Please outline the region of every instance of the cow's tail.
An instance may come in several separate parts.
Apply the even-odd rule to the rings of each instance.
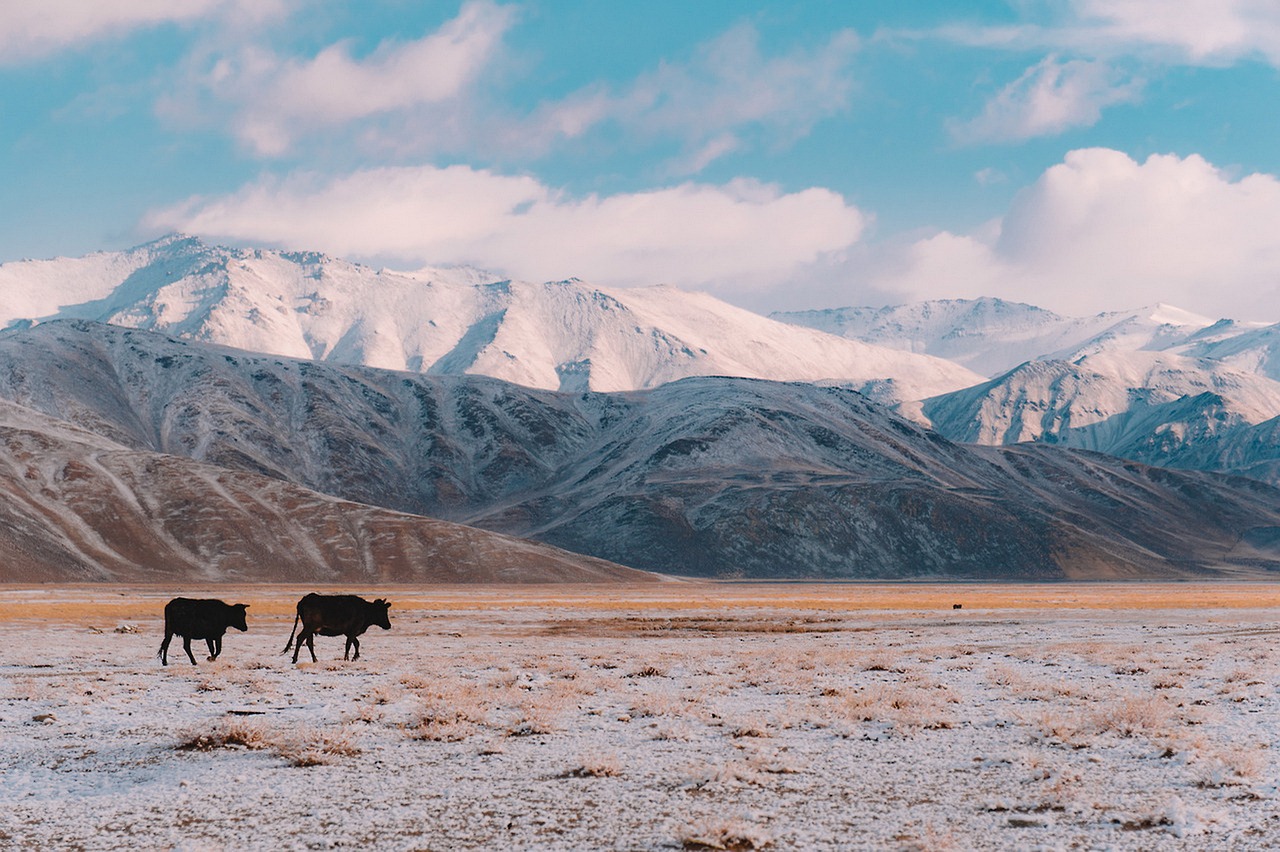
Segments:
[[[295,620],[291,634],[287,643],[281,654],[287,653],[292,648],[300,619],[300,612],[295,615]]]

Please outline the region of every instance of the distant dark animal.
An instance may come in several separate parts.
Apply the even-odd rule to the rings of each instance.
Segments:
[[[957,604],[953,604],[953,610],[957,610],[962,609],[962,604],[956,603]]]
[[[299,600],[293,631],[283,652],[294,649],[293,662],[297,662],[300,650],[305,641],[314,663],[317,659],[314,649],[314,635],[331,636],[345,635],[347,640],[343,659],[359,660],[359,642],[357,638],[371,626],[378,626],[385,630],[391,629],[388,614],[390,605],[384,598],[371,602],[354,595],[322,595],[311,593]],[[299,622],[303,628],[298,632]],[[293,640],[296,633],[296,646]],[[354,656],[350,656],[354,647]]]
[[[221,653],[223,636],[229,626],[246,632],[246,604],[229,605],[220,600],[208,599],[192,599],[179,597],[172,600],[164,607],[165,635],[159,653],[163,664],[167,666],[167,652],[172,638],[175,634],[183,637],[183,648],[193,665],[197,663],[191,650],[191,639],[205,639],[209,650],[209,661],[216,660]]]

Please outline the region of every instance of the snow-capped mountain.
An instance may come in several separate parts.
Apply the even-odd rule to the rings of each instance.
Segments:
[[[955,440],[989,445],[1043,440],[1107,452],[1137,415],[1207,394],[1216,395],[1224,416],[1223,425],[1258,424],[1280,412],[1280,383],[1255,374],[1238,371],[1218,362],[1155,352],[1123,352],[1084,356],[1074,361],[1046,360],[1028,362],[987,383],[925,401],[923,411],[936,428]]]
[[[993,299],[926,302],[878,309],[850,308],[773,316],[881,345],[948,357],[994,377],[989,381],[902,408],[954,440],[987,444],[1039,441],[1095,450],[1158,465],[1233,472],[1279,482],[1280,446],[1265,439],[1271,433],[1259,427],[1280,413],[1280,326],[1205,318],[1168,305],[1080,318],[1063,317],[1033,306]]]
[[[953,440],[992,445],[1034,441],[1093,450],[1147,463],[1189,469],[1206,469],[1254,475],[1266,473],[1280,460],[1280,446],[1248,441],[1251,452],[1214,452],[1210,448],[1220,442],[1245,440],[1237,435],[1276,417],[1280,409],[1280,382],[1209,359],[1195,359],[1163,352],[1107,352],[1070,361],[1046,360],[1028,362],[987,383],[925,401],[920,410],[934,427]]]
[[[484,377],[443,377],[258,355],[116,326],[65,320],[0,333],[0,396],[127,448],[148,469],[174,468],[162,483],[142,481],[123,492],[130,515],[188,520],[161,527],[189,551],[200,552],[185,536],[205,536],[199,521],[207,499],[219,507],[229,498],[206,484],[213,466],[287,489],[268,506],[312,505],[316,494],[464,522],[641,568],[709,576],[1088,578],[1136,576],[1191,577],[1280,566],[1280,490],[1250,480],[1162,470],[1053,447],[988,448],[957,445],[844,388],[714,377],[692,378],[628,393],[562,393],[529,388]],[[9,479],[34,495],[49,487],[53,504],[65,501],[81,470],[44,465],[27,486],[19,460]],[[100,514],[80,513],[78,523],[95,531],[117,523],[105,507]],[[149,495],[187,482],[159,507]],[[111,468],[97,478],[104,483],[136,475]],[[286,512],[268,524],[290,529]],[[232,500],[233,507],[249,505],[252,494]],[[244,533],[214,527],[213,537]]]
[[[1197,339],[1218,337],[1207,331],[1215,325],[1210,319],[1164,304],[1131,311],[1109,312],[1082,318],[1065,317],[1031,305],[990,298],[970,300],[942,300],[879,308],[851,307],[824,310],[774,313],[773,318],[882,346],[946,358],[988,376],[997,376],[1029,360],[1072,360],[1101,352],[1167,350]],[[1240,332],[1240,324],[1219,328],[1219,333]]]
[[[539,283],[503,280],[474,269],[377,270],[318,254],[207,246],[195,238],[173,235],[125,252],[101,253],[80,258],[0,264],[0,327],[59,318],[83,318],[277,355],[444,375],[483,374],[535,388],[614,391],[648,388],[693,375],[721,375],[843,384],[888,401],[915,400],[972,385],[982,378],[953,362],[854,341],[767,319],[707,296],[666,287],[626,290],[605,289],[575,280]]]

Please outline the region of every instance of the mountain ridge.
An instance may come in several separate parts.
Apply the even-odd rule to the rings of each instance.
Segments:
[[[282,356],[438,374],[481,374],[532,387],[569,390],[632,390],[692,375],[725,375],[847,384],[888,401],[922,398],[973,384],[981,378],[951,361],[890,350],[770,320],[708,296],[667,287],[616,290],[592,286],[576,279],[540,283],[506,280],[469,268],[427,268],[408,273],[374,269],[316,253],[210,247],[196,238],[173,235],[124,252],[0,264],[0,289],[15,295],[0,307],[0,327],[59,318],[88,319]]]
[[[349,501],[456,521],[645,569],[698,576],[854,579],[958,578],[1023,579],[1256,576],[1280,565],[1267,530],[1280,530],[1280,491],[1250,480],[1169,471],[1054,447],[983,448],[955,444],[846,388],[734,378],[692,377],[643,391],[566,393],[533,389],[485,377],[434,376],[257,355],[137,330],[80,321],[59,321],[0,333],[0,395],[148,453],[162,452],[276,479]]]

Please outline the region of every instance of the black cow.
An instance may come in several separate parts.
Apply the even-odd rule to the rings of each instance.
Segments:
[[[359,660],[359,637],[373,624],[389,631],[390,625],[388,614],[390,605],[384,598],[371,602],[354,595],[322,595],[311,593],[299,600],[293,630],[283,653],[293,648],[293,663],[297,662],[300,650],[305,641],[314,663],[317,659],[314,649],[314,635],[331,636],[345,635],[347,640],[343,659]],[[298,633],[299,621],[303,629]],[[349,656],[354,647],[355,656]],[[293,639],[296,633],[297,637],[296,646]]]
[[[230,626],[246,632],[246,604],[229,605],[220,600],[206,599],[192,599],[179,597],[172,600],[165,606],[165,636],[159,651],[163,664],[167,666],[167,652],[172,638],[175,634],[183,637],[183,648],[193,665],[197,663],[191,649],[191,639],[205,639],[209,650],[209,661],[215,660],[221,653],[223,635]]]

